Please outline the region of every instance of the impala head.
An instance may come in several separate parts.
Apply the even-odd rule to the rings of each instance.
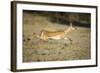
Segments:
[[[72,31],[77,29],[71,25],[73,24],[71,22],[70,25],[65,31],[66,35],[67,34]]]
[[[76,28],[71,26],[68,28],[71,30],[76,30]]]
[[[70,30],[76,30],[76,28],[72,26],[73,24],[72,23],[74,22],[70,22],[70,28],[69,26]]]

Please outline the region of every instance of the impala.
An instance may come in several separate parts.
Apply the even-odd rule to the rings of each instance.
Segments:
[[[42,30],[40,35],[41,36],[37,35],[36,36],[41,39],[46,41],[46,40],[50,39],[57,40],[61,39],[70,40],[71,42],[71,39],[67,38],[69,37],[66,37],[68,33],[69,33],[73,30],[75,30],[74,26],[73,28],[72,26],[72,22],[68,28],[64,30],[52,31]]]

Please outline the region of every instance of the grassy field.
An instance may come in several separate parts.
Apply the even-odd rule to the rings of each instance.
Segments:
[[[49,19],[49,17],[38,15],[39,14],[24,13],[23,28],[23,62],[27,62],[44,61],[55,61],[72,60],[77,60],[90,59],[91,57],[90,53],[91,49],[89,48],[91,48],[90,41],[91,43],[90,39],[91,35],[90,32],[91,32],[90,28],[74,26],[74,27],[78,28],[70,33],[66,36],[72,39],[72,43],[68,40],[60,39],[62,40],[52,40],[44,41],[36,37],[34,37],[33,33],[35,33],[39,35],[42,32],[39,32],[43,29],[51,31],[63,30],[67,28],[68,28],[69,25],[63,25],[60,23],[51,22]]]

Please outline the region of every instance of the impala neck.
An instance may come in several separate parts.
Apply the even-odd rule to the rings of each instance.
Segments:
[[[71,32],[71,31],[75,29],[72,25],[72,23],[70,23],[70,26],[65,30],[65,34],[67,34]]]

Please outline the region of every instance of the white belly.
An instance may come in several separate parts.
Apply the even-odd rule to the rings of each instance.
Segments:
[[[57,40],[62,38],[58,36],[53,36],[48,38],[52,39],[56,39]]]

